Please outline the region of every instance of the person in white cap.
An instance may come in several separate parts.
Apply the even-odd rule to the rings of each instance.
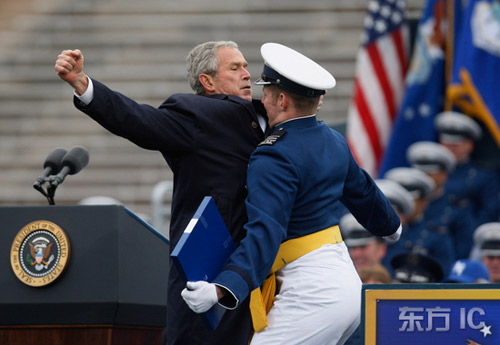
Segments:
[[[424,218],[424,213],[429,203],[429,198],[435,190],[435,183],[426,173],[414,168],[401,167],[391,169],[385,173],[384,177],[389,180],[402,186],[409,194],[413,200],[415,206],[412,212],[406,217],[406,221],[403,226],[403,232],[400,241],[389,246],[387,254],[384,258],[384,263],[392,273],[391,259],[395,256],[402,253],[419,253],[430,257],[437,261],[445,272],[448,272],[454,260],[454,246],[451,236],[434,231],[427,228]]]
[[[438,141],[452,152],[456,160],[456,167],[450,174],[446,183],[445,188],[450,196],[450,200],[461,209],[471,209],[471,213],[475,227],[485,223],[499,220],[500,210],[500,184],[496,171],[481,166],[472,160],[475,144],[482,136],[481,127],[470,117],[459,112],[447,111],[437,115],[435,119],[435,125],[438,136]]]
[[[346,213],[340,220],[339,224],[340,230],[356,269],[358,272],[362,269],[382,263],[382,258],[386,255],[387,249],[387,243],[382,238],[371,233],[362,226],[351,213]]]
[[[486,223],[478,227],[474,233],[474,240],[480,251],[481,260],[488,270],[491,283],[500,283],[500,222],[489,222],[491,223]]]
[[[343,136],[317,120],[315,113],[321,95],[335,86],[335,78],[318,64],[296,51],[277,43],[266,43],[260,48],[265,64],[261,79],[258,84],[264,85],[262,101],[268,113],[269,123],[274,129],[274,133],[261,143],[251,156],[247,178],[248,196],[246,202],[249,221],[245,226],[247,234],[231,257],[227,265],[213,282],[189,282],[182,294],[187,304],[196,312],[204,312],[218,302],[227,308],[235,308],[251,294],[251,305],[255,331],[250,344],[343,344],[359,324],[361,301],[361,282],[343,241],[338,226],[340,215],[339,207],[342,202],[365,228],[377,235],[396,240],[400,233],[400,220],[390,203],[367,173],[357,165]],[[277,279],[277,289],[272,288]]]
[[[427,141],[413,143],[407,150],[407,157],[412,167],[422,171],[432,178],[436,187],[430,197],[430,201],[424,212],[424,216],[425,228],[443,235],[450,236],[452,240],[454,253],[451,262],[463,258],[468,258],[472,248],[472,235],[475,229],[472,216],[469,209],[461,209],[452,203],[444,187],[450,174],[454,170],[456,163],[456,159],[449,149],[439,143]]]

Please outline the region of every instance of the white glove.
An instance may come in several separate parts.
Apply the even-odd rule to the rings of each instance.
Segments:
[[[383,236],[383,238],[387,244],[392,244],[398,241],[401,235],[402,231],[402,226],[400,225],[396,232],[392,234],[387,236]]]
[[[186,303],[194,312],[198,313],[202,313],[207,311],[214,305],[218,302],[218,299],[216,289],[216,285],[209,283],[205,281],[198,281],[194,282],[188,281],[186,285],[187,287],[181,293],[182,297]]]

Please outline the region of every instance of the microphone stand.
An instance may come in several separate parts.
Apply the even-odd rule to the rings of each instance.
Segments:
[[[53,185],[47,177],[43,182],[37,181],[33,186],[34,188],[47,198],[49,205],[55,205],[54,197],[55,195],[55,191],[57,187],[57,185]],[[48,186],[45,191],[44,187],[43,189],[43,184],[47,184],[48,182]]]

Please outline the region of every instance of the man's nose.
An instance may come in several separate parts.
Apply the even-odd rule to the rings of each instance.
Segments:
[[[246,68],[242,68],[242,73],[243,79],[250,79],[251,75],[250,74]]]

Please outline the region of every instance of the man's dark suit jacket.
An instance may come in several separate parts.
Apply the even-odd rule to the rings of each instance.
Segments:
[[[212,196],[236,243],[244,237],[243,226],[247,220],[244,201],[247,194],[245,186],[248,160],[252,152],[265,137],[259,125],[257,113],[266,114],[260,101],[249,102],[238,97],[225,95],[202,96],[191,94],[176,94],[170,97],[158,108],[138,103],[94,80],[94,99],[87,107],[75,97],[74,105],[112,133],[125,138],[145,149],[160,151],[173,172],[174,178],[170,232],[171,250],[173,249],[204,196]],[[168,284],[167,320],[166,336],[168,345],[179,344],[247,345],[251,324],[247,301],[234,311],[228,311],[215,331],[211,330],[200,316],[191,311],[182,299],[181,292],[185,285],[175,266],[170,262],[170,270]]]

